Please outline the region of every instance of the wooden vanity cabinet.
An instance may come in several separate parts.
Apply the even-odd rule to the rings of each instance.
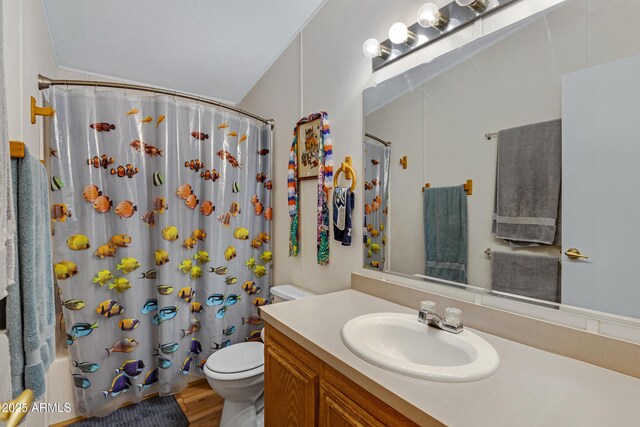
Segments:
[[[361,427],[398,426],[413,426],[417,425],[390,406],[359,386],[299,345],[269,324],[265,324],[265,427],[298,426],[342,427],[355,426]],[[442,425],[436,422],[432,425]]]

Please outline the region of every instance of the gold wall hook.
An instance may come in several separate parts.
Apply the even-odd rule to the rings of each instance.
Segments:
[[[0,421],[5,422],[6,427],[14,427],[18,426],[25,416],[30,412],[34,399],[34,395],[32,389],[25,389],[17,398],[3,404],[2,407],[10,408],[13,410],[0,412]]]
[[[55,114],[55,110],[50,106],[44,107],[38,107],[36,104],[36,100],[32,95],[31,100],[31,123],[34,124],[36,123],[36,116],[41,116],[50,117]]]
[[[407,156],[403,156],[400,160],[400,164],[402,165],[403,169],[407,169]]]
[[[573,260],[580,259],[589,259],[589,257],[583,254],[576,248],[569,248],[565,253],[565,255],[569,258]]]

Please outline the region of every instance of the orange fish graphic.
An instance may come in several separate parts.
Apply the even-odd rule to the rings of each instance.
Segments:
[[[108,157],[108,156],[104,154],[99,157],[98,156],[94,156],[93,158],[87,160],[87,164],[97,168],[103,167],[105,169],[111,164],[115,162],[115,159],[112,157]]]
[[[229,212],[232,216],[236,217],[241,211],[239,203],[235,202],[234,201],[231,205]]]
[[[224,226],[228,228],[230,224],[230,222],[231,214],[227,213],[225,213],[218,217],[218,219]]]
[[[188,184],[184,184],[180,186],[179,186],[176,193],[178,197],[179,197],[184,200],[186,200],[189,196],[193,194],[193,192],[192,187]]]
[[[191,194],[186,198],[185,203],[185,205],[191,209],[195,209],[199,202],[199,201],[195,195],[196,194]]]
[[[224,129],[229,127],[228,123],[225,122],[223,123],[219,125],[218,124],[218,129]]]
[[[137,206],[132,202],[128,200],[124,200],[117,205],[115,209],[115,213],[119,215],[122,218],[128,218],[132,217],[137,210]]]
[[[246,134],[242,134],[238,142],[240,143],[245,141],[246,139],[247,141],[248,135]]]
[[[95,130],[98,132],[109,132],[116,129],[116,127],[114,124],[110,124],[105,122],[96,122],[98,123],[93,123],[89,125],[90,128]]]
[[[93,203],[93,206],[96,211],[100,213],[108,213],[113,205],[113,202],[106,196],[102,195],[96,198]]]
[[[263,211],[263,206],[261,202],[258,202],[254,204],[254,211],[257,216],[261,215]]]
[[[267,221],[271,221],[272,219],[272,208],[270,207],[265,209],[264,216]]]
[[[229,132],[228,131],[227,135],[233,137],[237,137],[237,132],[233,131]]]
[[[87,185],[83,190],[83,197],[85,201],[92,203],[100,196],[102,195],[102,193],[96,185]]]
[[[215,209],[215,207],[211,201],[204,201],[201,205],[200,210],[201,214],[205,216],[208,216],[212,214],[212,213]]]
[[[71,212],[69,209],[67,204],[53,204],[51,207],[51,217],[53,221],[60,222],[66,222],[67,218],[71,216]]]
[[[205,133],[201,132],[193,131],[191,134],[192,137],[201,141],[203,141],[207,139],[209,139],[209,135]]]
[[[132,109],[125,114],[128,116],[135,115],[139,113],[141,111],[135,108],[134,108]]]
[[[165,120],[166,116],[164,115],[160,115],[157,120],[156,127],[156,128]]]
[[[148,116],[144,118],[139,122],[142,123],[149,123],[153,121],[153,120],[152,116]]]

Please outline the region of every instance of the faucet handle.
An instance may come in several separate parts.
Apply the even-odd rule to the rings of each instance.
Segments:
[[[435,312],[436,307],[436,303],[432,301],[428,300],[425,300],[420,302],[420,311]]]
[[[462,317],[462,312],[459,308],[453,307],[448,307],[444,309],[444,314],[445,322],[450,325],[455,326],[460,325]]]

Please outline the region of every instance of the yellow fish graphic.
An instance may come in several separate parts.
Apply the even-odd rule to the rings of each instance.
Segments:
[[[149,123],[153,121],[153,120],[152,116],[148,116],[144,118],[139,122],[142,123]]]
[[[156,127],[156,128],[165,120],[166,116],[164,115],[160,115],[157,120]]]
[[[126,113],[127,115],[128,116],[135,115],[139,113],[141,111],[135,108],[134,108],[132,109]]]

